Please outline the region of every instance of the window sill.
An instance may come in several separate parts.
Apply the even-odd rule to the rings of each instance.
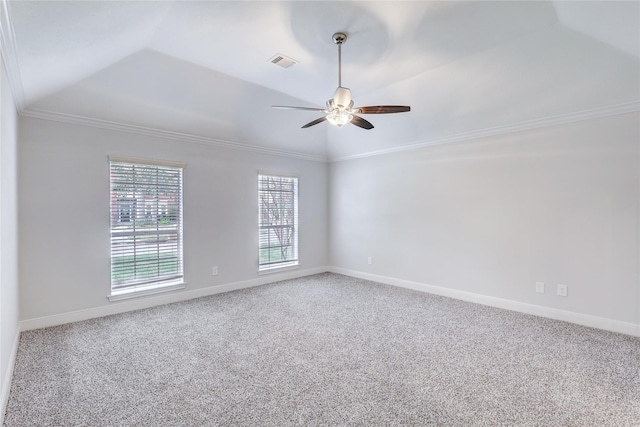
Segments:
[[[154,284],[133,288],[114,291],[107,297],[110,302],[120,301],[121,300],[134,298],[166,292],[182,289],[186,288],[186,282],[176,282],[161,284]]]
[[[299,264],[295,264],[297,265],[292,265],[280,267],[275,267],[267,269],[259,270],[258,271],[258,275],[264,275],[278,273],[291,270],[295,270],[299,268]]]

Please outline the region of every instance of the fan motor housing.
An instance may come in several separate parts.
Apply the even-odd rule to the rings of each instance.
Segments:
[[[335,92],[333,97],[334,102],[337,106],[342,107],[348,108],[352,101],[350,88],[338,87]]]

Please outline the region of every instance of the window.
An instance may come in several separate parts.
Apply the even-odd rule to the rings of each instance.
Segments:
[[[135,209],[135,205],[136,201],[132,198],[117,198],[117,216],[118,214],[117,221],[120,223],[130,223],[132,219]]]
[[[182,173],[184,165],[180,163],[132,160],[110,157],[111,279],[111,295],[116,296],[168,288],[183,287],[182,220]]]
[[[298,178],[264,175],[259,175],[258,179],[259,209],[259,271],[266,271],[272,269],[298,265]]]

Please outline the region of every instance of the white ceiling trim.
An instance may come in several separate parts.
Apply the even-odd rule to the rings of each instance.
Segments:
[[[324,156],[317,156],[247,144],[222,140],[170,131],[114,122],[98,119],[62,113],[41,110],[29,109],[20,113],[21,116],[86,126],[102,129],[112,130],[145,136],[168,139],[190,143],[203,144],[237,150],[255,152],[263,154],[274,155],[321,162],[327,162],[328,159]]]
[[[287,151],[193,135],[126,124],[62,113],[31,109],[20,113],[21,116],[86,126],[147,136],[156,137],[192,143],[211,145],[230,149],[254,152],[321,162],[328,162],[332,163],[419,149],[427,147],[473,140],[486,137],[518,132],[581,121],[640,111],[640,102],[635,101],[616,105],[566,114],[483,129],[428,140],[405,146],[359,154],[327,159],[323,156],[308,155]]]
[[[587,120],[640,111],[640,102],[635,101],[626,103],[572,113],[564,114],[533,120],[504,125],[457,134],[429,140],[399,147],[328,159],[331,163],[382,155],[418,149],[433,146],[467,141],[492,136],[524,131],[557,125]]]
[[[0,36],[2,48],[1,51],[15,104],[18,112],[24,111],[25,107],[25,99],[20,70],[17,58],[17,50],[14,31],[9,12],[9,5],[7,0],[2,0],[0,15]]]

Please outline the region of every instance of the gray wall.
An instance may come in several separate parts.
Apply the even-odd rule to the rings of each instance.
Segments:
[[[17,254],[18,250],[17,183],[17,143],[16,126],[17,116],[3,62],[1,66],[1,84],[0,163],[0,424],[4,415],[4,406],[7,400],[12,372],[12,365],[18,330],[19,311],[18,298],[18,263]]]
[[[167,140],[31,118],[20,118],[19,179],[21,320],[108,306],[109,278],[108,188],[108,154],[185,161],[185,269],[188,291],[256,278],[256,175],[258,170],[300,174],[300,214],[301,270],[330,266],[380,277],[389,277],[464,292],[635,325],[640,325],[639,252],[639,145],[638,112],[578,122],[488,138],[330,164]],[[569,285],[569,296],[563,299],[554,294],[557,283]],[[547,284],[545,294],[534,293],[538,280]],[[212,264],[220,267],[220,276],[209,275]]]
[[[638,278],[639,135],[638,113],[579,122],[478,140],[330,164],[330,262],[332,266],[382,277],[388,277],[635,324],[640,324],[640,294]],[[569,297],[556,296],[556,287],[559,283],[568,285]],[[546,294],[534,293],[537,281],[546,283]],[[371,255],[372,265],[366,264]]]
[[[107,296],[110,292],[109,193],[109,154],[151,159],[184,161],[184,246],[186,291],[253,279],[257,278],[257,175],[259,170],[299,174],[299,200],[300,270],[326,266],[328,261],[327,163],[317,162],[144,136],[51,121],[21,117],[19,123],[20,137],[19,160],[20,258],[20,307],[23,320],[93,308],[108,306]],[[216,264],[220,275],[212,277],[210,268]]]

